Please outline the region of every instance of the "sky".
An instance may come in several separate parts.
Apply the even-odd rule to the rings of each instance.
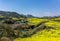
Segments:
[[[34,16],[40,17],[47,16],[56,16],[60,15],[60,0],[0,0],[0,10],[3,11],[12,11],[16,12],[20,14],[24,14],[25,15],[30,14]]]

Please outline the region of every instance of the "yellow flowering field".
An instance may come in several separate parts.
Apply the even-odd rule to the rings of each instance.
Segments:
[[[48,19],[44,19],[34,18],[27,18],[28,24],[31,25],[35,25],[39,23],[47,20]]]
[[[30,37],[24,38],[17,38],[13,41],[60,41],[60,22],[53,21],[49,20],[51,21],[46,22],[44,25],[48,27],[56,28],[58,29],[48,29],[50,30],[45,29],[41,31],[38,32]],[[32,19],[28,19],[29,23],[29,24],[34,25],[32,24],[37,24],[43,21],[45,21],[45,19],[43,19],[31,18]]]
[[[60,36],[59,38],[60,35],[58,34],[60,31],[58,30],[54,30],[52,28],[50,32],[49,32],[46,30],[40,31],[42,32],[36,32],[38,33],[30,37],[24,38],[17,38],[13,41],[60,41]],[[54,33],[53,34],[53,32],[54,32]]]
[[[60,29],[60,22],[52,21],[48,21],[50,22],[46,22],[45,25],[51,27]]]

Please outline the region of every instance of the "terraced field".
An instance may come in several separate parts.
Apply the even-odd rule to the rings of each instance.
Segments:
[[[31,25],[35,25],[44,21],[48,21],[44,23],[43,23],[45,27],[46,25],[46,28],[40,31],[39,31],[35,34],[30,37],[24,38],[17,38],[13,41],[60,41],[60,22],[58,21],[53,21],[46,19],[42,19],[32,18],[27,20],[29,21],[28,24]]]
[[[47,21],[47,19],[43,19],[35,18],[27,18],[28,24],[31,25],[38,25],[36,24],[40,23],[44,21]]]

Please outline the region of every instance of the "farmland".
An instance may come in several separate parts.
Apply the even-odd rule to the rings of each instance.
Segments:
[[[55,18],[54,20],[50,19],[45,19],[33,18],[28,18],[30,19],[26,19],[28,20],[28,24],[31,25],[38,25],[36,24],[40,23],[44,21],[48,21],[42,24],[45,26],[46,26],[46,28],[37,32],[37,33],[32,35],[31,37],[23,38],[17,38],[13,41],[60,41],[60,21],[53,21],[56,20],[60,20],[60,18]]]
[[[11,14],[8,14],[8,13],[7,11],[5,16],[3,13],[3,15],[0,15],[0,41],[60,41],[60,17],[40,17],[42,18],[38,17],[27,17],[23,15],[20,15],[14,12],[9,12]],[[12,16],[11,13],[15,14]],[[6,17],[7,13],[9,16],[7,16]],[[17,18],[17,16],[18,16],[18,17]],[[3,25],[2,26],[2,24],[3,24]]]

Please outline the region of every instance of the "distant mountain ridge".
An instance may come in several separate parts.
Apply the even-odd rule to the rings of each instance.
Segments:
[[[18,18],[21,17],[27,17],[24,15],[22,15],[16,12],[12,12],[6,11],[0,11],[0,15],[1,15],[5,17],[11,17],[9,16]]]
[[[0,11],[0,15],[6,17],[12,17],[21,18],[19,17],[28,18],[35,18],[33,17],[40,18],[60,18],[60,15],[56,16],[49,16],[37,17],[29,14],[27,15],[20,14],[16,12],[4,11]]]

